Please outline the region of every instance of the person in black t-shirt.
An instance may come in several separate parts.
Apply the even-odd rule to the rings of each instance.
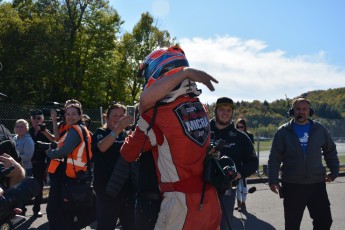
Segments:
[[[122,185],[118,187],[117,195],[109,195],[106,189],[116,164],[120,158],[120,149],[127,135],[125,129],[130,126],[130,116],[125,115],[126,109],[123,105],[115,104],[109,106],[107,113],[107,122],[105,126],[96,130],[93,135],[92,142],[94,169],[94,181],[93,183],[96,194],[97,212],[97,229],[102,230],[111,230],[115,229],[118,217],[124,230],[130,230],[134,229],[134,203],[135,201],[134,190],[132,186],[130,177],[124,180]],[[130,163],[124,162],[126,164]]]

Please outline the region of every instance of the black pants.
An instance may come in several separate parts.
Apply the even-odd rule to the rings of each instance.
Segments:
[[[68,212],[65,212],[63,207],[62,185],[65,181],[65,174],[64,167],[60,165],[56,170],[55,174],[50,174],[50,188],[48,201],[47,208],[47,214],[49,225],[49,230],[59,230],[63,229],[66,230],[70,230],[74,229],[74,220],[73,222],[74,215]]]
[[[161,197],[159,193],[143,193],[139,194],[136,200],[135,213],[135,224],[136,230],[153,230],[155,226],[158,216],[158,214],[160,210],[161,201]]]
[[[332,224],[332,219],[329,201],[325,182],[318,183],[312,184],[302,184],[284,183],[283,181],[282,185],[284,200],[285,230],[299,230],[305,207],[309,209],[310,216],[313,220],[314,230],[329,230]]]
[[[110,196],[105,193],[96,192],[97,216],[97,230],[114,230],[116,225],[117,220],[119,217],[123,230],[134,230],[134,206],[135,200],[134,195],[125,191],[121,191],[118,196],[114,198]]]
[[[40,206],[42,202],[43,193],[44,175],[45,177],[46,166],[45,162],[32,162],[32,167],[33,177],[38,181],[40,188],[39,192],[37,196],[35,196],[33,208],[33,212],[36,213],[37,213],[41,210]]]

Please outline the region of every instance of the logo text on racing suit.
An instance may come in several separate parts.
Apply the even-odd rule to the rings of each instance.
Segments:
[[[208,139],[209,133],[210,132],[209,125],[208,117],[204,109],[203,105],[199,102],[187,102],[179,105],[174,109],[175,114],[178,118],[183,128],[184,133],[194,142],[201,146],[203,146]]]

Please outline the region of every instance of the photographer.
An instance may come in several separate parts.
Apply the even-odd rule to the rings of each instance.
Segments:
[[[65,114],[65,110],[68,105],[73,104],[77,104],[81,107],[79,108],[82,109],[81,103],[78,100],[74,99],[70,99],[65,102],[64,108],[55,109],[51,109],[50,112],[51,117],[53,126],[53,131],[55,138],[56,141],[60,141],[58,140],[66,133],[69,128],[69,126],[66,121]],[[58,123],[59,118],[61,121]]]
[[[44,122],[44,118],[43,114],[41,110],[32,110],[30,114],[30,120],[32,125],[29,132],[35,144],[35,148],[33,156],[31,160],[32,164],[32,170],[33,176],[38,182],[40,186],[40,192],[35,198],[34,202],[33,211],[35,217],[41,217],[42,215],[40,206],[42,202],[43,193],[43,186],[47,176],[47,165],[49,162],[49,158],[47,158],[45,153],[46,147],[40,143],[42,142],[49,143],[53,142],[55,138],[47,128]]]
[[[91,140],[89,133],[84,125],[82,125],[82,112],[81,105],[77,103],[73,103],[68,105],[65,109],[66,124],[69,128],[60,139],[56,149],[47,149],[47,155],[51,160],[48,170],[50,177],[50,190],[47,208],[47,215],[49,222],[49,226],[51,230],[58,230],[62,229],[66,230],[70,229],[74,229],[74,217],[77,215],[71,210],[66,210],[64,204],[69,201],[61,198],[63,197],[62,185],[75,183],[78,181],[77,172],[82,171],[86,172],[87,168],[87,148],[89,151],[89,157],[92,157],[90,141],[85,140]],[[83,133],[85,133],[86,137],[85,139]]]
[[[220,157],[227,156],[233,160],[237,169],[237,175],[235,179],[237,180],[245,178],[255,173],[258,167],[258,160],[252,143],[248,136],[244,133],[236,129],[232,121],[235,106],[231,98],[223,97],[217,99],[214,111],[215,118],[210,121],[211,131],[211,144],[221,139],[225,141],[224,147],[220,150]],[[236,196],[236,188],[233,188],[226,191],[225,194],[219,194],[219,198],[222,206],[222,212],[221,230],[226,230],[231,229]]]

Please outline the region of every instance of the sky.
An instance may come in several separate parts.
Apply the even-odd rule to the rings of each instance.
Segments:
[[[142,13],[149,12],[160,30],[167,30],[179,43],[186,54],[190,66],[207,72],[220,82],[214,86],[216,90],[212,92],[200,84],[197,85],[204,91],[200,97],[201,101],[205,103],[214,103],[218,97],[227,96],[236,101],[251,101],[255,100],[271,102],[280,99],[293,98],[309,91],[322,90],[345,87],[345,0],[292,0],[286,1],[270,0],[142,0],[111,0],[110,4],[119,14],[124,22],[123,31],[131,32],[134,26],[140,19]]]

